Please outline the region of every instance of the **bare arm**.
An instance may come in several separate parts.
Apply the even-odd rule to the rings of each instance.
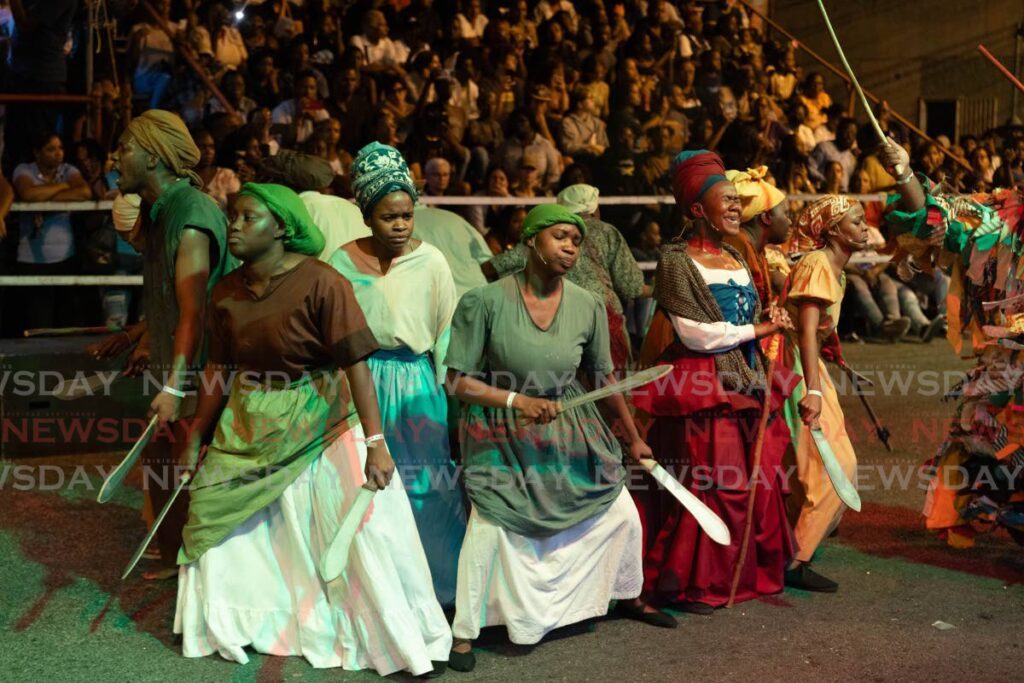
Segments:
[[[176,255],[175,276],[175,293],[179,310],[179,317],[174,336],[173,360],[165,385],[173,391],[180,391],[185,382],[187,371],[200,345],[204,328],[207,286],[210,274],[209,249],[209,239],[206,234],[191,228],[183,230],[181,242]],[[161,423],[178,420],[181,400],[169,392],[161,391],[151,403],[151,414],[159,414]]]
[[[21,201],[28,202],[44,202],[52,200],[60,193],[70,188],[69,182],[59,182],[51,184],[41,185],[34,185],[31,178],[26,175],[18,176],[14,181],[14,187],[18,197]]]
[[[371,374],[365,361],[359,361],[345,370],[351,390],[352,397],[366,436],[382,434],[382,421],[380,416],[377,395]],[[368,445],[365,472],[368,489],[377,490],[386,488],[394,473],[395,465],[384,442],[378,441]]]
[[[74,174],[67,183],[68,188],[54,195],[52,199],[56,201],[87,201],[93,199],[93,193],[88,183],[81,174]]]
[[[506,408],[511,392],[491,385],[453,369],[448,369],[446,387],[449,393],[464,402],[494,408]],[[527,420],[545,423],[554,419],[558,413],[557,403],[543,399],[529,397],[522,394],[516,394],[511,407],[522,413]]]
[[[799,310],[798,341],[800,352],[800,359],[804,377],[806,391],[821,391],[821,379],[819,373],[819,347],[817,337],[817,331],[821,313],[821,305],[811,302],[802,303]],[[821,412],[822,398],[807,393],[801,401],[799,409],[803,422],[813,429],[817,427],[818,419]]]
[[[6,178],[0,175],[0,239],[2,239],[7,235],[6,224],[6,219],[14,200],[14,192],[13,188]]]
[[[925,191],[919,180],[910,167],[909,156],[904,148],[891,139],[879,149],[879,159],[889,173],[899,181],[907,180],[901,184],[896,184],[901,198],[898,203],[899,208],[908,213],[916,212],[925,206],[926,202]],[[898,165],[902,175],[898,175],[895,169]]]

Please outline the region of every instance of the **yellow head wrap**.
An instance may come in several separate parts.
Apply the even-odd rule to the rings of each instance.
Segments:
[[[785,194],[765,179],[768,172],[766,165],[745,171],[733,170],[726,170],[726,176],[729,181],[733,182],[741,199],[742,207],[741,221],[745,223],[757,216],[773,209],[785,200]]]
[[[197,173],[192,170],[200,160],[200,152],[183,121],[178,115],[164,110],[151,109],[134,118],[127,127],[125,134],[130,136],[146,151],[156,156],[178,177],[187,177],[194,186],[202,188],[203,182]]]

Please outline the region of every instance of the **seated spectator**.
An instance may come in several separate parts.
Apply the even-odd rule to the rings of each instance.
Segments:
[[[422,192],[423,196],[460,196],[457,185],[452,183],[452,168],[450,163],[442,157],[435,157],[428,160],[424,167],[425,184]]]
[[[792,106],[790,117],[790,124],[791,128],[794,132],[794,139],[796,151],[803,156],[809,156],[817,144],[813,131],[807,124],[807,117],[808,111],[806,106],[801,102],[797,102]]]
[[[257,108],[257,103],[246,95],[246,84],[245,77],[241,71],[228,71],[221,80],[220,87],[225,97],[243,120],[247,120],[251,112]],[[224,107],[218,98],[213,97],[209,100],[207,108],[207,115],[225,112]]]
[[[591,91],[583,86],[579,86],[573,91],[572,108],[571,114],[563,119],[560,132],[560,149],[567,155],[593,160],[604,153],[609,146],[606,125],[596,114],[597,110]]]
[[[478,47],[483,39],[485,30],[488,24],[488,17],[482,13],[480,0],[463,0],[459,3],[463,10],[456,15],[454,35],[464,47]]]
[[[839,123],[836,141],[827,141],[820,143],[815,147],[810,156],[809,166],[810,178],[819,183],[824,184],[826,171],[829,163],[835,162],[840,165],[842,172],[842,180],[839,186],[840,192],[847,192],[849,185],[849,179],[853,176],[858,162],[856,145],[857,125],[853,119],[846,118]]]
[[[327,161],[336,177],[349,178],[353,157],[341,147],[340,143],[342,131],[342,123],[337,119],[331,118],[326,121],[318,123],[310,142],[312,143],[309,153]]]
[[[282,94],[278,72],[272,54],[268,52],[264,52],[249,59],[251,79],[251,84],[249,90],[258,106],[273,107],[280,103]]]
[[[975,178],[990,187],[994,178],[995,170],[992,160],[992,152],[987,146],[979,145],[972,150],[969,154],[968,160],[970,161]]]
[[[649,152],[641,156],[639,163],[639,174],[644,183],[643,194],[671,194],[672,188],[672,183],[669,171],[671,165],[672,157],[667,147],[672,135],[671,129],[666,126],[656,126],[648,131],[648,137],[650,144]]]
[[[200,159],[194,170],[204,182],[203,191],[215,199],[223,210],[227,208],[229,197],[241,190],[241,184],[237,176],[232,169],[218,165],[217,145],[213,137],[208,131],[200,129],[192,132],[193,139],[200,152]]]
[[[248,59],[248,52],[243,39],[238,29],[234,27],[231,15],[227,7],[220,3],[214,3],[209,9],[210,33],[212,41],[213,55],[218,63],[229,70],[237,69]]]
[[[799,99],[807,109],[807,115],[804,123],[813,131],[827,123],[828,116],[825,110],[832,105],[832,99],[825,90],[824,83],[824,78],[820,72],[812,72],[807,75]]]
[[[534,152],[532,159],[539,177],[539,185],[544,188],[552,188],[556,185],[561,174],[561,161],[559,153],[551,143],[536,132],[530,118],[525,111],[520,110],[509,117],[505,140],[499,149],[495,162],[508,169],[518,169],[526,151]]]
[[[312,64],[310,46],[305,42],[300,40],[292,43],[289,52],[289,59],[287,69],[282,77],[281,86],[284,92],[290,92],[294,90],[296,80],[307,74],[312,74],[317,82],[317,94],[320,99],[327,99],[330,93],[327,79],[321,70]]]
[[[405,79],[398,77],[392,77],[384,84],[383,97],[380,107],[380,112],[387,111],[394,116],[398,130],[398,139],[404,143],[413,127],[413,116],[417,109],[416,104],[409,99],[409,90]]]
[[[788,45],[782,56],[780,65],[770,68],[769,94],[779,102],[788,101],[793,95],[800,77],[800,73],[796,61],[796,51],[793,46]]]
[[[483,235],[489,235],[502,219],[510,207],[506,205],[476,205],[467,206],[466,215],[467,221]],[[490,167],[487,173],[485,187],[474,194],[474,196],[495,197],[510,197],[509,188],[510,184],[508,174],[503,167],[495,165]]]
[[[148,98],[149,108],[159,108],[163,102],[167,89],[171,82],[176,60],[176,52],[171,38],[160,24],[143,21],[136,22],[129,37],[128,59],[133,65],[132,85],[136,96],[142,98]],[[170,21],[171,0],[161,0],[152,4],[174,34],[180,26]]]
[[[107,155],[96,140],[88,138],[77,142],[73,145],[75,165],[79,170],[91,190],[92,199],[99,200],[112,199],[119,194],[116,185],[116,174],[111,175],[107,171]]]
[[[376,126],[373,122],[374,103],[372,80],[367,78],[365,87],[363,77],[358,69],[352,66],[345,66],[335,78],[331,101],[327,104],[330,116],[345,122],[342,132],[342,146],[350,153],[357,152],[369,138]]]
[[[466,134],[465,141],[471,152],[471,161],[468,173],[468,178],[472,183],[481,184],[485,170],[491,166],[491,159],[495,157],[504,139],[504,134],[501,125],[495,116],[495,110],[497,103],[497,95],[492,91],[485,91],[482,95],[480,102],[480,115],[477,120],[470,121]]]
[[[287,100],[279,104],[273,111],[272,118],[274,123],[285,125],[284,138],[287,144],[300,144],[306,141],[312,133],[316,123],[331,118],[329,113],[322,102],[318,99],[317,90],[317,82],[313,74],[307,72],[297,79],[293,99]]]
[[[402,41],[389,38],[389,27],[384,13],[375,9],[365,13],[362,23],[363,33],[352,37],[350,44],[353,49],[364,55],[366,64],[363,70],[369,73],[391,72],[397,74],[404,74],[403,66],[409,58],[410,50]]]
[[[524,207],[505,207],[509,209],[501,214],[496,225],[486,236],[486,241],[493,255],[512,250],[520,241],[522,226],[528,210]]]
[[[512,196],[524,198],[531,198],[551,195],[542,185],[540,167],[544,162],[544,155],[535,149],[527,149],[520,158],[512,189]]]

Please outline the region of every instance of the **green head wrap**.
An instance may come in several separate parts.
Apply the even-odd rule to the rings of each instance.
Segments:
[[[415,203],[419,197],[406,162],[399,151],[393,147],[376,142],[371,142],[359,151],[352,165],[352,188],[357,202],[365,218],[371,214],[375,206],[387,195],[397,191],[405,191]]]
[[[542,230],[553,225],[565,223],[575,225],[580,231],[581,235],[585,238],[587,229],[584,220],[568,208],[557,204],[545,204],[535,206],[524,219],[521,237],[522,243],[534,236]]]
[[[238,196],[251,196],[261,201],[282,224],[285,232],[283,243],[285,250],[311,256],[319,256],[325,245],[325,240],[299,196],[292,190],[282,185],[272,184],[247,183],[242,186]]]

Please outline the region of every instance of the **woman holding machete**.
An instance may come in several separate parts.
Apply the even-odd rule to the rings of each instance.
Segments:
[[[324,240],[297,194],[281,185],[247,183],[238,195],[228,236],[229,248],[244,264],[214,287],[208,320],[210,343],[193,434],[184,466],[194,468],[202,440],[214,432],[202,464],[195,475],[181,553],[175,632],[182,634],[184,656],[197,657],[219,652],[226,659],[247,663],[246,646],[266,654],[303,656],[316,668],[372,669],[384,676],[403,669],[415,675],[430,674],[443,667],[451,645],[451,632],[432,588],[429,569],[405,491],[393,475],[395,467],[383,438],[375,387],[365,359],[379,348],[347,280],[317,258]],[[329,583],[322,580],[316,569],[363,483],[377,491],[373,505],[353,541],[347,572]]]
[[[438,599],[445,607],[455,602],[458,557],[466,525],[463,497],[450,456],[446,398],[444,392],[442,362],[449,342],[450,325],[458,297],[451,271],[440,250],[414,237],[414,205],[418,196],[406,162],[397,149],[374,141],[360,150],[352,165],[352,187],[371,235],[346,243],[331,256],[329,263],[351,283],[368,325],[382,347],[366,360],[377,389],[384,432],[411,503]]]
[[[539,205],[525,218],[521,239],[529,250],[526,270],[466,293],[456,309],[447,359],[449,391],[465,403],[460,432],[466,488],[473,505],[459,561],[453,650],[448,663],[453,670],[470,671],[476,663],[470,646],[483,626],[506,625],[512,643],[534,644],[553,629],[607,613],[609,600],[618,600],[618,614],[660,627],[676,627],[674,618],[642,603],[641,527],[636,510],[624,488],[626,472],[622,464],[622,450],[592,402],[561,412],[558,402],[584,393],[576,378],[578,369],[612,383],[607,319],[603,302],[563,277],[576,264],[587,229],[582,219],[563,206]],[[650,450],[639,435],[621,393],[602,400],[622,422],[630,460],[650,459]]]
[[[791,326],[786,313],[771,305],[764,317],[750,270],[740,254],[723,240],[741,234],[742,200],[717,153],[701,150],[680,152],[671,166],[673,190],[678,204],[692,222],[685,235],[662,248],[654,294],[658,307],[641,352],[641,365],[672,364],[670,392],[649,392],[634,399],[636,406],[653,418],[648,437],[660,461],[677,467],[681,481],[728,525],[733,543],[719,546],[666,491],[651,487],[632,491],[645,526],[645,595],[659,602],[671,603],[687,612],[705,615],[728,603],[746,521],[749,498],[757,487],[750,549],[739,572],[737,602],[783,591],[783,573],[794,552],[786,517],[781,462],[789,438],[786,423],[778,418],[768,421],[758,471],[752,472],[756,438],[764,403],[765,376],[759,341]],[[781,393],[769,393],[776,410],[782,407]]]
[[[843,272],[852,254],[868,247],[869,234],[863,207],[856,201],[840,195],[827,195],[806,206],[798,218],[792,249],[805,254],[791,271],[780,296],[780,302],[797,322],[796,329],[786,336],[779,363],[804,379],[794,389],[787,402],[786,411],[795,450],[797,479],[788,502],[798,550],[785,575],[786,586],[817,592],[836,592],[838,584],[812,570],[809,565],[818,546],[838,525],[845,509],[824,466],[811,430],[820,429],[848,480],[855,481],[856,455],[845,428],[844,417],[837,394],[821,355],[821,345],[832,336],[837,325],[846,282]]]

